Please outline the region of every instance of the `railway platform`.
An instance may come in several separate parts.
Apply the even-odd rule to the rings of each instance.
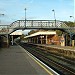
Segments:
[[[65,46],[54,45],[42,44],[36,44],[36,45],[49,51],[51,51],[55,53],[60,54],[60,55],[68,57],[73,59],[74,58],[75,60],[75,47]]]
[[[42,47],[43,46],[50,47],[60,49],[66,50],[75,51],[75,47],[70,46],[66,46],[54,45],[45,44],[41,44]],[[36,44],[39,45],[40,45],[40,44]]]
[[[4,48],[0,49],[0,75],[57,75],[57,73],[55,71],[51,70],[49,70],[51,69],[47,67],[39,61],[37,60],[30,54],[24,49],[18,45],[13,45],[15,46],[11,46],[8,48]]]

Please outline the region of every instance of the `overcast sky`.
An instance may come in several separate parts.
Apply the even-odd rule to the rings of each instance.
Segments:
[[[74,16],[74,10],[75,12],[74,7],[74,5],[75,1],[74,3],[75,0],[0,0],[0,14],[5,14],[5,16],[0,16],[1,23],[11,24],[13,21],[17,20],[21,20],[25,18],[25,10],[23,9],[27,8],[27,12],[26,16],[27,14],[27,19],[37,19],[41,20],[39,19],[45,20],[49,19],[47,20],[53,20],[54,19],[54,15],[52,11],[54,8],[55,12],[55,15],[57,20],[61,20],[62,22],[62,20],[69,21],[69,20],[73,21],[73,18],[68,17],[71,15]]]

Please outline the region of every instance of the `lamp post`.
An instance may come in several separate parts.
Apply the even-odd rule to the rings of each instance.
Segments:
[[[75,25],[75,20],[74,16],[70,16],[70,18],[73,18],[74,22]]]
[[[26,11],[27,9],[25,7],[25,29],[26,27]]]
[[[70,38],[70,46],[72,44],[73,47],[74,45],[74,39],[71,38],[74,37],[70,34],[71,37]],[[73,18],[74,22],[74,26],[72,27],[75,27],[75,20],[74,16],[70,16],[70,18]],[[71,44],[71,42],[72,42],[72,43]]]
[[[4,14],[0,14],[0,16],[4,16]]]
[[[56,28],[56,21],[55,10],[54,9],[52,10],[54,14],[55,26]]]
[[[0,14],[0,16],[4,16],[4,14]],[[0,22],[1,24],[1,19]]]
[[[74,16],[71,16],[70,16],[70,19],[72,17],[74,20]]]

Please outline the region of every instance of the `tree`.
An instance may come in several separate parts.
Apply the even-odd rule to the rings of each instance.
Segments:
[[[20,37],[21,40],[24,40],[24,37],[27,35],[22,34]]]
[[[63,31],[59,30],[56,30],[56,33],[60,36],[61,36]]]
[[[40,30],[32,30],[27,34],[30,35]]]
[[[67,26],[74,27],[75,27],[75,23],[70,21],[64,21],[64,22]]]

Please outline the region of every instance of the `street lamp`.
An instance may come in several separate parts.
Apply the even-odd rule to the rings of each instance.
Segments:
[[[25,29],[26,27],[26,11],[27,9],[25,7]]]
[[[75,25],[75,20],[74,16],[70,16],[70,18],[73,18],[74,22],[74,27]]]
[[[72,43],[72,37],[73,37],[71,32],[70,35],[70,46]],[[70,16],[70,18],[73,18],[74,22],[74,27],[75,25],[75,20],[74,16]]]
[[[72,17],[75,18],[73,16],[70,16],[70,18]]]
[[[75,24],[75,20],[74,16],[71,16],[69,17],[74,19],[74,22]]]
[[[56,21],[55,10],[54,9],[52,10],[54,14],[55,26],[56,28]]]
[[[0,14],[0,16],[4,16],[4,14]],[[0,22],[1,24],[1,19]]]
[[[0,16],[4,16],[4,14],[0,14]]]

